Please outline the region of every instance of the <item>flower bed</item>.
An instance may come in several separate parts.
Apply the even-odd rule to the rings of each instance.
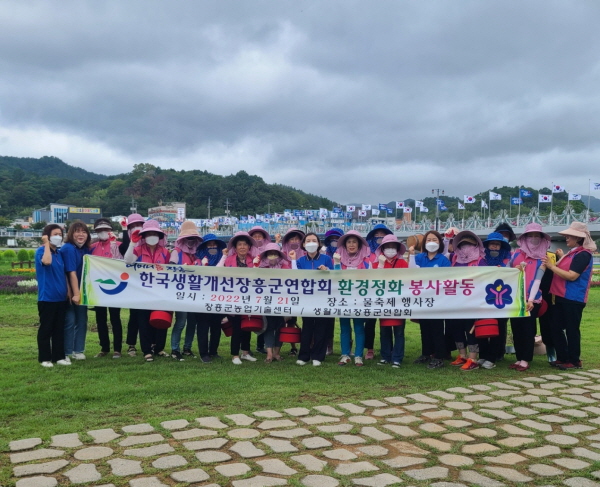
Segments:
[[[38,290],[37,285],[37,281],[34,279],[28,279],[24,276],[20,276],[0,275],[0,294],[16,294],[37,293]]]
[[[10,270],[12,271],[10,272],[17,273],[35,273],[37,269],[33,268],[15,268]]]
[[[600,272],[594,272],[592,273],[591,282],[591,287],[600,287]]]

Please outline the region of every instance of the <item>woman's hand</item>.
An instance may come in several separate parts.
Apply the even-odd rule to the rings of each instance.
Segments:
[[[131,236],[131,240],[133,243],[137,243],[141,240],[141,236],[140,231],[141,230],[137,229],[133,231]]]
[[[225,247],[222,251],[223,256],[227,257],[226,256],[228,255],[228,249],[226,248]]]
[[[253,263],[256,267],[260,262],[260,256],[256,256],[253,260]]]
[[[382,268],[384,266],[387,259],[386,258],[382,253],[378,258],[379,263]]]
[[[547,269],[551,269],[550,270],[554,267],[555,267],[553,263],[551,261],[547,256],[545,256],[540,260],[542,261],[542,265]]]
[[[203,261],[201,261],[203,266],[207,266],[209,261],[208,261],[207,257],[205,257],[201,260]]]
[[[49,239],[47,235],[43,235],[42,238],[42,243],[43,245],[47,245],[49,243]]]
[[[340,264],[341,262],[341,255],[337,252],[333,254],[333,259],[335,264]]]
[[[408,250],[410,255],[415,255],[415,248],[414,246],[410,246]]]
[[[527,301],[526,307],[526,311],[529,312],[531,312],[534,306],[534,305],[533,301]]]
[[[557,249],[555,253],[558,260],[559,260],[564,256],[564,252],[561,248]]]
[[[296,260],[296,254],[295,250],[291,250],[288,254],[288,256],[290,259],[291,260]]]
[[[326,271],[330,269],[328,267],[324,265],[320,265],[317,269],[322,271]]]

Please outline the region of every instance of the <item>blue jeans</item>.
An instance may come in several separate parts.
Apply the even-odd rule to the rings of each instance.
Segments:
[[[354,331],[355,337],[355,357],[362,357],[363,356],[365,340],[365,327],[364,325],[365,319],[357,318],[353,318]],[[341,341],[342,355],[350,355],[351,349],[351,340],[352,334],[350,322],[351,318],[340,318],[341,336]]]
[[[381,355],[382,359],[394,363],[401,363],[404,357],[405,345],[405,325],[401,325],[397,326],[380,326],[380,333]]]
[[[184,342],[184,350],[191,350],[193,345],[193,341],[196,329],[196,318],[193,313],[190,313],[190,319],[188,320],[188,312],[175,312],[175,321],[171,335],[171,349],[174,351],[180,351],[180,344],[183,328],[186,327],[186,332]],[[186,320],[187,322],[187,328],[186,325]]]
[[[88,318],[87,313],[88,309],[87,306],[76,305],[72,303],[68,304],[65,316],[64,343],[64,349],[66,357],[75,353],[83,353],[85,350],[85,346]]]

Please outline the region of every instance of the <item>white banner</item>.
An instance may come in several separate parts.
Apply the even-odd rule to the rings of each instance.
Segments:
[[[82,305],[153,310],[265,315],[353,317],[472,318],[516,317],[525,315],[523,275],[518,269],[493,267],[421,268],[399,269],[324,271],[288,270],[256,268],[235,268],[171,265],[137,263],[129,265],[122,261],[85,255],[81,291]]]

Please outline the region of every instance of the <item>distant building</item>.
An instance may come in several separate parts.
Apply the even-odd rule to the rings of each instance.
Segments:
[[[174,202],[148,209],[148,217],[162,223],[168,223],[183,222],[186,218],[186,203],[177,202]]]
[[[94,224],[96,220],[102,217],[102,213],[100,208],[89,208],[77,207],[70,205],[51,203],[48,207],[40,209],[34,210],[32,215],[33,223],[44,222],[49,223],[64,224],[69,221],[79,220],[89,225]]]

